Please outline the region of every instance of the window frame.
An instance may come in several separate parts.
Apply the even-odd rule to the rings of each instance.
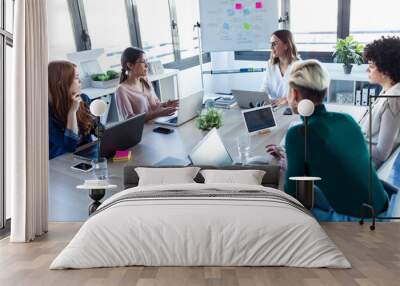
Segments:
[[[6,30],[6,6],[5,0],[0,0],[1,9],[0,36],[0,57],[2,65],[0,69],[0,118],[2,119],[0,125],[0,237],[8,234],[10,230],[10,219],[6,219],[6,199],[5,176],[4,172],[5,170],[5,125],[6,127],[5,118],[5,104],[6,82],[5,78],[6,74],[6,50],[7,46],[13,48],[13,34]],[[15,0],[13,0],[13,7],[12,11],[14,11]]]
[[[87,23],[83,0],[67,0],[73,28],[76,50],[78,51],[91,50],[90,32]],[[179,40],[179,24],[177,20],[176,3],[174,0],[168,0],[170,19],[170,29],[172,37],[174,60],[163,65],[167,68],[173,68],[183,70],[199,65],[200,59],[200,55],[196,55],[191,57],[182,59]],[[130,41],[132,45],[141,48],[143,47],[140,32],[140,26],[138,18],[138,8],[136,0],[125,0],[127,14],[130,34]],[[211,61],[210,53],[203,53],[203,63],[207,63]]]
[[[344,38],[348,36],[350,32],[350,10],[351,0],[338,0],[337,29],[337,38]],[[270,51],[236,51],[234,56],[235,60],[252,61],[264,61],[269,58]],[[333,61],[332,52],[320,51],[300,51],[299,53],[302,59],[311,59],[311,58],[320,60],[322,62],[327,62],[332,63]],[[291,9],[290,4],[290,0],[280,0],[281,4],[281,9],[280,28],[286,29],[290,29]]]

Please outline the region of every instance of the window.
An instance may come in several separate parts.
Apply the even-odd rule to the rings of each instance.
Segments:
[[[14,0],[6,0],[5,3],[5,12],[6,16],[5,18],[6,24],[5,28],[8,32],[13,33],[14,8]]]
[[[400,36],[400,19],[399,15],[400,3],[398,0],[380,0],[379,3],[374,0],[351,0],[350,25],[350,34],[353,35],[356,40],[366,44],[385,35],[386,36]]]
[[[292,0],[290,3],[290,28],[294,35],[295,41],[299,50],[302,51],[332,51],[337,39],[337,27],[338,5],[338,0]]]
[[[49,59],[54,60],[67,59],[66,54],[76,51],[73,29],[72,28],[71,18],[69,12],[67,0],[53,0],[47,1],[48,21],[49,58]]]
[[[6,45],[6,57],[5,64],[6,62],[5,73],[6,71],[5,78],[5,98],[10,98],[11,94],[12,80],[12,47],[8,45]],[[11,195],[10,190],[6,190],[5,193],[6,202],[5,207],[6,205],[5,211],[6,219],[9,219],[11,216]]]
[[[0,71],[0,229],[4,228],[5,224],[5,213],[7,209],[5,203],[5,190],[4,183],[5,171],[3,167],[4,165],[4,146],[5,142],[4,133],[4,119],[3,121],[5,111],[4,106],[5,105],[4,98],[5,100],[4,91],[4,76],[3,72],[4,68],[4,62],[3,54],[5,43],[5,38],[3,34],[0,34],[0,61],[2,65]],[[0,23],[0,29],[3,33],[3,28]],[[0,7],[2,4],[0,1]],[[0,10],[1,13],[1,7]],[[0,18],[1,21],[1,15]]]
[[[199,13],[198,0],[175,0],[176,6],[177,18],[179,37],[179,46],[182,59],[198,55],[199,52],[198,47],[197,27],[195,30],[193,27],[199,20]]]
[[[126,10],[125,0],[115,0],[111,1],[107,0],[85,0],[84,3],[86,17],[88,26],[88,31],[91,39],[92,49],[103,48],[107,50],[122,50],[131,45],[130,42],[129,27]]]
[[[129,26],[126,7],[125,0],[115,0],[111,1],[107,0],[85,0],[84,3],[85,14],[87,19],[88,31],[91,41],[91,49],[104,48],[105,52],[104,64],[106,69],[120,67],[120,56],[122,51],[131,45],[130,38]]]
[[[139,24],[141,37],[143,48],[147,53],[147,58],[158,58],[164,63],[172,62],[175,60],[173,51],[173,47],[171,29],[171,21],[168,0],[158,0],[156,5],[155,1],[143,0],[136,0],[139,20]]]
[[[10,194],[5,192],[4,183],[4,156],[5,152],[4,147],[4,115],[5,111],[4,107],[6,98],[9,98],[11,91],[12,47],[13,15],[13,10],[14,0],[0,0],[0,61],[1,65],[0,72],[0,229],[4,228],[6,219],[10,218],[11,214],[10,209]]]

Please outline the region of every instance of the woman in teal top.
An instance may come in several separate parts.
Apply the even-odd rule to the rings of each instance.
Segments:
[[[318,220],[349,220],[349,216],[354,217],[361,217],[362,203],[369,203],[368,173],[369,167],[369,155],[363,135],[359,126],[350,116],[340,113],[328,112],[322,102],[326,94],[329,83],[329,77],[318,61],[308,60],[303,62],[295,63],[289,76],[289,86],[288,101],[293,111],[297,113],[297,104],[304,99],[309,99],[315,104],[315,110],[308,120],[308,148],[309,152],[308,159],[309,175],[321,177],[321,181],[316,182],[317,187],[315,201],[315,207],[311,210]],[[304,129],[302,124],[290,128],[287,133],[285,145],[287,161],[287,167],[285,183],[285,192],[295,197],[296,188],[295,182],[289,180],[290,176],[304,176]],[[388,205],[388,197],[374,169],[372,175],[373,205],[377,214],[386,210]]]

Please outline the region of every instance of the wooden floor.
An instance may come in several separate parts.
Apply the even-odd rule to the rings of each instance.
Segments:
[[[356,223],[326,223],[322,225],[332,239],[344,253],[354,267],[349,270],[327,269],[311,269],[280,267],[137,267],[109,268],[82,270],[48,270],[49,264],[79,229],[82,223],[51,223],[49,233],[41,239],[29,244],[10,244],[7,238],[0,241],[0,285],[4,286],[31,285],[66,285],[70,286],[79,285],[133,285],[142,286],[165,285],[169,286],[188,285],[225,285],[229,286],[240,285],[246,286],[277,285],[360,285],[364,286],[377,285],[400,285],[400,223],[378,223],[376,231],[371,232],[366,225],[360,226]]]

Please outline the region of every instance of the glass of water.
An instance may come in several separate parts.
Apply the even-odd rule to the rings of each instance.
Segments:
[[[95,177],[99,180],[106,180],[108,177],[107,158],[102,157],[93,161],[93,168]]]
[[[243,165],[247,164],[250,154],[250,139],[249,135],[245,134],[246,135],[240,135],[236,140],[238,151],[239,159],[241,164]]]

